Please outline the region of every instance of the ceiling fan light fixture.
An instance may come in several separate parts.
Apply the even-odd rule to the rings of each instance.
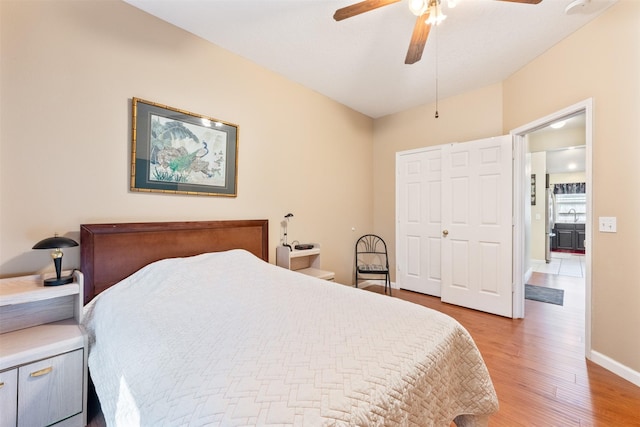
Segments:
[[[428,18],[425,22],[429,25],[438,25],[446,19],[446,15],[443,14],[441,8],[440,0],[431,0],[429,3],[429,14]]]
[[[409,8],[412,13],[416,16],[420,16],[426,12],[429,6],[429,0],[408,0],[409,4]]]

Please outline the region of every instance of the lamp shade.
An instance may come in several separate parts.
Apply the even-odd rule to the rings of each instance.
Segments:
[[[42,240],[37,243],[33,246],[33,249],[52,249],[78,246],[78,243],[72,239],[58,236],[53,236],[55,237],[50,237]]]

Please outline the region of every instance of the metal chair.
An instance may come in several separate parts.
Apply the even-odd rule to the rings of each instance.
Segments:
[[[387,287],[391,296],[391,290],[389,264],[386,244],[382,238],[373,234],[367,234],[358,239],[355,246],[355,287],[357,288],[360,281],[367,280],[373,276],[383,276],[385,283],[384,291],[386,295]]]

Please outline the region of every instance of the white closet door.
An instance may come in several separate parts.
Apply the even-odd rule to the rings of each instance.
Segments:
[[[512,146],[509,135],[487,139],[442,146],[442,294],[442,301],[503,316],[512,317]]]
[[[398,153],[396,157],[397,183],[396,191],[397,231],[397,239],[396,243],[397,259],[396,280],[400,288],[440,297],[441,291],[441,262],[440,257],[441,237],[441,154],[440,146]]]

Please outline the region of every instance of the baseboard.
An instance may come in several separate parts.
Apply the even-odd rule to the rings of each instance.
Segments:
[[[364,289],[371,286],[380,286],[384,287],[385,283],[385,281],[384,280],[376,279],[371,279],[365,281],[359,282],[358,287]],[[392,289],[399,289],[396,284],[395,282],[391,282],[390,285]]]
[[[591,361],[601,366],[606,369],[640,387],[640,373],[616,361],[615,360],[596,351],[591,351]]]

